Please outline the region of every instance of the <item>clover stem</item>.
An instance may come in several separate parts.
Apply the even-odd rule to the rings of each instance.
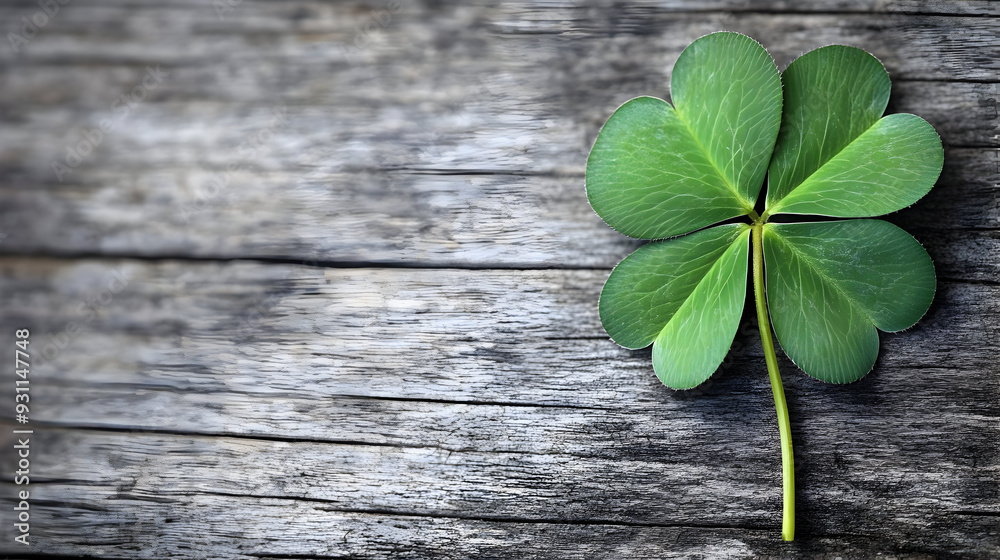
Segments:
[[[782,455],[783,487],[783,517],[782,536],[785,541],[794,541],[795,520],[794,462],[788,410],[773,342],[766,304],[764,288],[764,268],[762,244],[763,220],[756,220],[752,227],[753,249],[753,278],[755,301],[761,339],[776,408]]]

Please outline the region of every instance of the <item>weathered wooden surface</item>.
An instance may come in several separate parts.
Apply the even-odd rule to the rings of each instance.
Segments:
[[[509,3],[471,6],[403,1],[388,20],[380,11],[391,4],[245,1],[219,19],[210,3],[179,1],[154,6],[125,0],[73,1],[17,52],[0,44],[0,320],[4,355],[13,361],[12,330],[30,327],[37,361],[32,384],[32,548],[13,543],[13,370],[0,374],[0,418],[6,428],[0,442],[0,555],[117,558],[439,558],[1000,557],[1000,282],[999,118],[1000,7],[991,2],[682,1],[635,5],[606,2]],[[705,386],[687,393],[667,390],[652,375],[648,351],[625,351],[607,340],[596,314],[596,297],[611,266],[638,244],[606,228],[588,207],[581,184],[586,153],[601,123],[618,104],[640,93],[664,96],[672,62],[689,41],[720,28],[745,32],[763,42],[782,67],[803,51],[835,41],[864,47],[884,61],[894,81],[890,111],[921,114],[937,128],[946,145],[946,170],[930,196],[891,218],[925,243],[939,270],[939,290],[928,316],[910,331],[883,336],[876,371],[852,386],[829,386],[810,380],[782,358],[794,432],[798,486],[798,541],[780,543],[780,458],[771,396],[752,313],[747,312],[729,359]],[[116,127],[61,181],[51,167],[107,117]],[[115,99],[142,84],[148,66],[167,74],[124,114]],[[6,33],[39,7],[25,2],[0,5]],[[371,39],[355,52],[356,26],[369,27]]]

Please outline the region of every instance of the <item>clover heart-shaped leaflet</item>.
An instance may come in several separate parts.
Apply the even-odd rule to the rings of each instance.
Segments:
[[[678,58],[670,81],[673,104],[651,97],[634,98],[617,109],[600,131],[587,162],[586,188],[593,209],[613,228],[634,238],[663,240],[642,246],[615,267],[602,290],[599,307],[602,324],[615,342],[633,350],[653,344],[653,368],[660,380],[674,389],[694,388],[713,374],[731,346],[743,309],[750,262],[762,341],[779,417],[785,484],[785,538],[791,541],[794,531],[794,491],[790,432],[768,315],[784,351],[805,373],[822,380],[841,383],[856,380],[871,370],[878,353],[878,329],[897,332],[914,324],[929,307],[936,286],[933,263],[918,242],[898,227],[879,220],[774,223],[769,220],[780,213],[852,218],[877,216],[909,206],[928,192],[941,172],[943,154],[940,139],[931,126],[915,115],[883,115],[890,90],[889,76],[876,58],[858,48],[836,45],[819,48],[796,59],[780,76],[771,56],[746,35],[722,31],[695,40]],[[756,202],[766,175],[769,188],[759,215]],[[708,227],[741,216],[745,221]]]
[[[751,214],[766,173],[780,125],[782,96],[780,76],[770,55],[750,37],[734,33],[713,33],[694,42],[679,56],[671,78],[672,108],[666,101],[644,96],[626,102],[610,117],[599,134],[589,156],[586,173],[587,194],[593,208],[612,228],[632,237],[651,239],[680,235],[728,219]],[[653,343],[654,371],[665,384],[675,388],[692,388],[707,379],[723,360],[735,335],[745,299],[749,226],[731,225],[640,248],[616,267],[600,296],[601,320],[612,339],[627,348],[641,348]]]

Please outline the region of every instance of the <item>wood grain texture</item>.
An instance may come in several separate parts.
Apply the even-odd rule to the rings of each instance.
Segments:
[[[22,258],[4,260],[0,315],[15,323],[31,320],[41,332],[54,332],[53,349],[72,320],[88,324],[35,372],[42,448],[43,499],[77,511],[89,497],[113,502],[112,510],[77,514],[94,524],[123,514],[145,500],[156,502],[155,528],[129,525],[126,531],[147,535],[142,554],[162,554],[165,546],[190,546],[190,526],[163,527],[175,507],[246,508],[257,499],[298,500],[331,513],[496,523],[509,529],[559,524],[663,529],[707,527],[702,546],[711,551],[717,530],[744,530],[757,538],[740,538],[718,550],[734,555],[775,553],[760,533],[778,522],[779,478],[776,431],[756,333],[749,309],[727,365],[695,393],[666,391],[650,372],[648,351],[624,351],[603,336],[593,304],[606,270],[501,270],[325,269],[276,264],[45,260]],[[873,543],[894,534],[899,551],[977,555],[994,550],[995,540],[982,523],[997,512],[997,371],[991,355],[955,348],[996,348],[997,332],[980,328],[982,317],[996,316],[1000,299],[994,285],[944,282],[929,316],[909,332],[885,336],[878,371],[849,387],[811,381],[782,359],[796,432],[801,536],[808,551],[847,534]],[[78,304],[115,287],[116,272],[128,282],[90,321]],[[122,553],[95,535],[64,549],[111,557]],[[17,316],[25,294],[46,302],[31,318]],[[215,554],[239,556],[253,543],[237,537]],[[956,398],[951,391],[957,375],[975,390]],[[248,530],[242,523],[209,517],[208,525]],[[416,546],[412,533],[392,534],[406,551]],[[619,542],[610,536],[591,545],[603,551]],[[46,535],[68,530],[41,520]],[[943,519],[961,520],[946,535]],[[6,456],[0,468],[14,468]]]
[[[510,3],[245,1],[219,17],[210,3],[181,0],[152,5],[132,0],[73,0],[18,51],[0,43],[0,333],[30,327],[36,357],[32,376],[32,549],[13,542],[12,419],[0,413],[0,554],[108,558],[1000,558],[1000,365],[1000,149],[1000,8],[995,2],[714,0],[637,3],[564,1]],[[607,228],[588,206],[582,185],[586,155],[600,126],[617,105],[639,94],[667,97],[672,62],[691,40],[720,28],[745,32],[764,43],[782,68],[802,52],[830,43],[856,44],[880,57],[894,80],[889,112],[911,112],[929,120],[945,143],[945,170],[931,195],[889,218],[918,237],[936,262],[940,286],[928,316],[907,332],[884,335],[875,371],[858,383],[835,387],[809,379],[780,354],[794,435],[799,510],[797,542],[780,543],[780,456],[773,407],[753,312],[748,306],[730,354],[708,384],[686,393],[665,389],[653,375],[648,350],[626,351],[608,340],[597,315],[597,295],[612,266],[639,244]],[[0,5],[5,34],[39,10],[37,2]],[[51,167],[90,136],[94,149],[60,178]],[[0,402],[13,403],[13,382],[2,381]],[[114,126],[94,140],[104,118]]]

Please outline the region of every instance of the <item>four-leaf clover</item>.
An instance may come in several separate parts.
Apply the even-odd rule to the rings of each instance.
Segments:
[[[779,415],[785,474],[785,538],[791,540],[794,530],[793,472],[787,414],[769,323],[788,357],[811,377],[840,384],[857,380],[872,369],[879,347],[877,330],[898,331],[913,325],[927,311],[935,291],[934,267],[924,248],[908,233],[882,220],[790,220],[786,215],[867,218],[903,209],[927,194],[941,172],[943,155],[940,138],[926,121],[909,113],[884,116],[891,85],[882,63],[863,50],[836,44],[802,54],[781,75],[766,50],[746,35],[722,31],[697,39],[680,54],[669,82],[673,104],[653,97],[634,98],[617,109],[600,131],[587,162],[586,187],[591,205],[609,226],[631,237],[655,240],[626,257],[610,274],[598,303],[602,323],[614,342],[633,350],[653,344],[653,370],[663,383],[675,389],[693,388],[708,379],[724,359],[736,333],[745,303],[748,271],[751,267],[761,336]],[[766,179],[766,197],[758,200]]]

